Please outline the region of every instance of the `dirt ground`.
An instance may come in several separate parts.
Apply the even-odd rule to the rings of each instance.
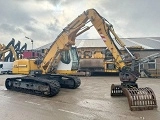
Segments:
[[[111,84],[120,84],[119,77],[110,77],[106,76],[100,77],[80,77],[81,81],[81,86],[76,89],[62,89],[58,95],[51,98],[42,97],[28,94],[11,91],[7,90],[4,86],[4,82],[6,78],[10,77],[14,77],[14,75],[0,75],[0,106],[1,110],[0,115],[0,120],[58,120],[125,120],[123,119],[130,120],[159,120],[160,116],[160,108],[152,110],[140,111],[130,111],[127,99],[126,97],[110,97],[110,88]],[[160,79],[156,78],[140,78],[137,82],[140,87],[148,87],[152,88],[156,95],[157,103],[160,107],[160,92],[159,88],[160,84]]]

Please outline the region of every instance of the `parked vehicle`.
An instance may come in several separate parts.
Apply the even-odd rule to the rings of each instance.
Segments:
[[[0,74],[11,74],[12,73],[13,63],[14,62],[0,62]]]

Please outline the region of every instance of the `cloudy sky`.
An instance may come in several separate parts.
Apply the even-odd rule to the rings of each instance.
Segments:
[[[46,44],[54,41],[57,36],[63,29],[66,26],[74,19],[84,11],[91,8],[95,9],[105,18],[112,24],[116,32],[119,36],[124,38],[133,37],[160,37],[160,1],[158,0],[150,1],[152,0],[4,0],[0,0],[0,43],[7,45],[9,41],[13,38],[17,41],[20,41],[22,45],[27,42],[28,49],[31,49],[31,40],[24,38],[26,36],[34,40],[33,47],[36,48]],[[98,34],[93,30],[87,32],[78,38],[83,38],[87,39],[94,38],[92,39],[100,38]]]

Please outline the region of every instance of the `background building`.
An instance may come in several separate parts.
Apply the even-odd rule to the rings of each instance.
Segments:
[[[83,66],[87,65],[87,67],[89,66],[95,71],[99,71],[106,72],[104,68],[104,59],[108,59],[109,60],[113,59],[111,54],[108,51],[107,57],[104,53],[103,55],[103,51],[107,50],[107,48],[103,40],[99,39],[77,39],[76,41],[76,45],[75,45],[77,48],[79,56],[81,60],[80,63],[80,67]],[[142,38],[121,38],[121,39],[130,50],[133,53],[138,53],[140,58],[143,58],[155,53],[160,53],[160,37],[144,37]],[[137,67],[139,67],[139,71],[145,71],[144,77],[145,75],[149,76],[153,76],[157,77],[160,76],[160,58],[156,58],[155,60],[152,60],[146,63],[142,63],[142,64]],[[50,47],[51,43],[50,43],[36,49],[39,50],[45,49]],[[116,42],[117,47],[122,51],[124,55],[125,53],[125,51],[121,48],[123,47],[119,46]],[[82,59],[84,59],[88,62],[85,64],[84,65],[81,61],[83,61]],[[115,68],[113,71],[109,71],[112,72],[117,72]],[[90,62],[93,61],[95,62]]]

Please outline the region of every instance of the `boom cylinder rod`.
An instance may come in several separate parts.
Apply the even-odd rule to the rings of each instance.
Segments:
[[[131,52],[130,52],[126,46],[124,46],[124,47],[133,59],[135,58]]]
[[[107,24],[108,27],[111,32],[115,37],[117,42],[119,43],[121,47],[125,47],[125,45],[117,35],[114,31],[112,27],[112,25],[109,25]]]
[[[83,30],[76,34],[76,37],[80,35],[91,28],[93,25],[89,27],[87,27]]]
[[[123,46],[130,55],[134,60],[134,56],[132,54],[125,45],[120,39],[114,31],[112,27],[113,26],[109,26],[108,24],[109,29],[111,32],[116,38],[116,39],[121,46],[122,48]]]

